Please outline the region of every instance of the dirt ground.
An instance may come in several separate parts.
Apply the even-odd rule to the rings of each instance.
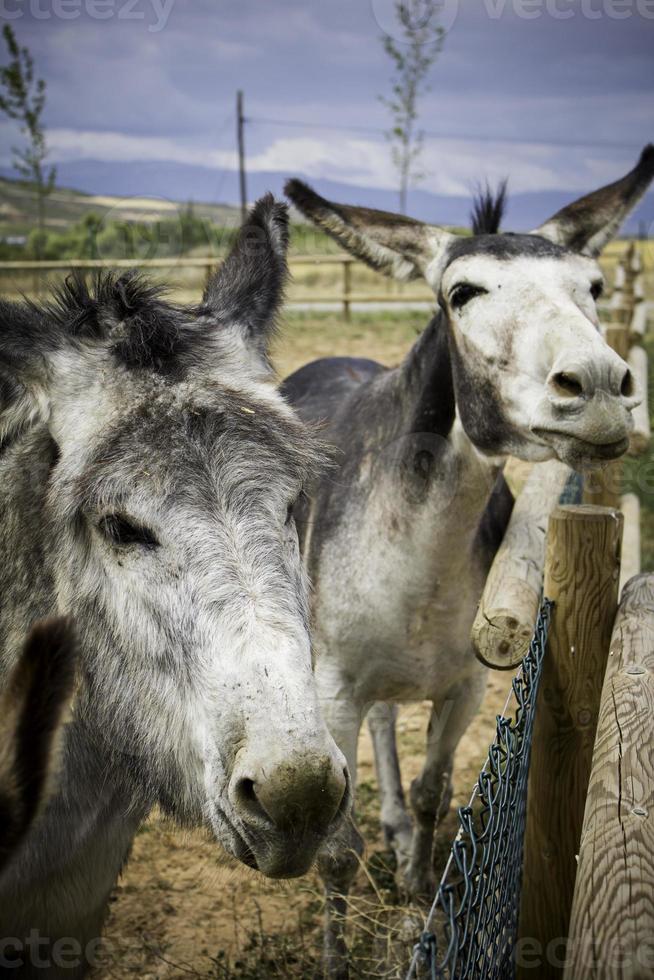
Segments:
[[[138,834],[129,863],[113,894],[100,965],[94,972],[95,980],[140,976],[141,980],[166,980],[194,976],[242,980],[270,977],[310,977],[315,971],[320,949],[322,905],[319,879],[314,872],[300,880],[280,884],[267,881],[226,856],[205,834],[180,832],[155,813]],[[397,363],[427,321],[424,313],[358,316],[348,326],[336,315],[293,316],[285,326],[275,355],[280,376],[313,358],[333,353],[372,356],[388,364]],[[405,949],[419,930],[419,919],[406,921],[406,913],[396,910],[398,899],[387,866],[392,857],[384,851],[370,738],[364,729],[360,756],[358,803],[361,827],[367,842],[366,868],[360,871],[352,897],[353,945],[370,948],[370,932],[384,936],[389,929],[405,931]],[[506,674],[492,674],[483,707],[460,746],[456,761],[452,809],[438,832],[437,861],[443,866],[456,828],[456,807],[467,802],[495,728],[495,716],[504,704],[510,681]],[[428,712],[427,705],[404,706],[397,726],[405,789],[421,769]],[[360,976],[377,975],[361,961]]]
[[[321,920],[320,882],[314,871],[303,879],[282,884],[269,882],[230,859],[203,835],[178,832],[155,814],[137,836],[131,859],[114,893],[102,950],[102,966],[93,973],[95,980],[140,976],[141,980],[175,980],[191,976],[223,978],[309,977],[319,956]],[[361,825],[367,842],[366,871],[360,870],[352,900],[355,937],[358,929],[384,931],[384,920],[374,906],[394,906],[398,899],[380,878],[378,867],[388,860],[380,830],[378,803],[370,740],[367,729],[363,731],[359,766]],[[456,807],[466,804],[495,728],[495,717],[504,704],[509,684],[508,675],[493,673],[490,679],[483,707],[461,743],[456,760],[452,809],[439,830],[437,849],[439,864],[444,865],[450,841],[456,830]],[[420,771],[428,712],[425,704],[403,708],[399,722],[399,743],[405,788]],[[394,929],[403,917],[398,912],[394,918]],[[360,976],[373,975],[363,969]]]

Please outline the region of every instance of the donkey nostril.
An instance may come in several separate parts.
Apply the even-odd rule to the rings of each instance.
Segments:
[[[252,802],[257,800],[254,782],[253,780],[246,778],[240,781],[238,788],[239,794],[244,801]]]
[[[251,817],[262,818],[269,821],[268,815],[257,794],[255,782],[249,778],[242,778],[238,782],[235,788],[235,797],[242,811]]]
[[[579,397],[583,395],[583,386],[576,376],[567,372],[558,372],[551,377],[551,381],[558,393],[565,397]]]
[[[627,397],[631,397],[634,392],[634,387],[633,376],[630,370],[627,369],[622,381],[620,391],[622,396]]]

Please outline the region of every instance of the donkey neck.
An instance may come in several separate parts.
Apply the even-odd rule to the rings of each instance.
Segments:
[[[447,485],[455,495],[452,500],[453,513],[463,508],[473,525],[476,508],[481,518],[496,477],[504,462],[504,457],[488,457],[478,450],[463,427],[457,407],[453,368],[447,323],[443,314],[439,310],[415,343],[398,369],[393,382],[403,406],[403,430],[419,446],[421,438],[434,457],[433,493],[442,496],[442,470],[452,473]]]
[[[413,346],[398,370],[396,383],[402,392],[402,399],[405,406],[405,421],[411,433],[430,433],[443,438],[450,438],[456,419],[456,406],[453,376],[446,321],[442,313],[438,311]]]

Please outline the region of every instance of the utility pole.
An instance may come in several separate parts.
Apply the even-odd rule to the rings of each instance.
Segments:
[[[245,165],[244,126],[245,121],[243,113],[243,91],[237,90],[237,105],[236,109],[237,125],[237,135],[239,162],[239,170],[240,192],[242,221],[245,221],[247,214],[247,195]]]

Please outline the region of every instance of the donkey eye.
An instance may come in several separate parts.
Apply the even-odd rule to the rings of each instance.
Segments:
[[[471,300],[476,297],[487,293],[489,291],[482,287],[466,283],[462,283],[455,286],[450,294],[450,303],[453,308],[458,310],[462,308]]]
[[[298,506],[306,499],[306,493],[303,489],[298,495],[288,506],[285,524],[287,526],[291,524],[295,517]]]
[[[593,299],[596,301],[600,298],[602,294],[604,289],[604,285],[603,281],[597,281],[593,283],[592,282],[590,291]]]
[[[120,514],[111,514],[103,517],[98,523],[98,527],[101,532],[112,544],[120,546],[138,545],[149,548],[159,547],[159,542],[153,533],[147,528],[137,524]]]

